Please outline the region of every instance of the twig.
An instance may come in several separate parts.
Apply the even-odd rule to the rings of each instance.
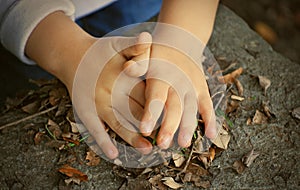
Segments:
[[[193,143],[190,154],[189,155],[188,159],[185,164],[184,168],[177,174],[176,178],[179,178],[179,174],[180,175],[185,172],[186,172],[188,166],[190,162],[192,156],[194,152],[194,145]]]
[[[18,120],[4,125],[0,126],[0,130],[4,129],[8,127],[16,125],[20,123],[31,119],[38,116],[42,115],[51,111],[57,108],[58,107],[57,105],[55,106],[40,112],[34,114]]]

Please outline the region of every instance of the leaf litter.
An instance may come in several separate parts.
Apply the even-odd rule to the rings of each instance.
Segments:
[[[153,189],[167,189],[167,187],[175,189],[184,187],[186,182],[192,182],[196,187],[209,188],[210,184],[209,178],[210,174],[208,169],[219,152],[228,148],[230,137],[229,132],[231,128],[227,127],[232,125],[231,121],[227,118],[224,123],[220,123],[220,129],[218,137],[211,144],[203,137],[204,123],[200,120],[191,146],[190,147],[169,152],[160,150],[156,150],[155,154],[150,155],[146,158],[140,159],[138,164],[145,163],[145,165],[157,158],[163,159],[168,158],[171,160],[165,160],[163,165],[148,167],[142,171],[137,170],[136,177],[142,177],[150,183]],[[95,140],[90,137],[82,137],[79,132],[85,127],[75,122],[73,118],[73,111],[70,99],[64,86],[57,80],[52,80],[48,81],[31,81],[41,88],[31,92],[23,97],[19,97],[16,101],[11,100],[8,109],[23,108],[23,111],[30,114],[40,112],[50,108],[55,108],[45,113],[48,118],[47,127],[53,137],[45,141],[57,142],[61,145],[54,147],[60,150],[66,150],[78,145],[85,139],[91,143]],[[239,68],[217,79],[224,81],[230,89],[234,84],[238,93],[233,93],[228,91],[229,95],[227,99],[228,106],[225,112],[219,113],[224,117],[232,113],[239,109],[239,105],[243,98],[244,92],[242,84],[237,78],[243,73],[243,68]],[[69,178],[65,179],[65,184],[74,183],[78,184],[88,180],[87,175],[68,165],[66,165],[57,170]],[[98,165],[101,161],[99,157],[92,149],[86,150],[86,165],[93,167]],[[238,169],[245,165],[249,167],[257,156],[253,152],[239,162],[235,164]],[[46,140],[42,137],[47,136],[47,130],[43,129],[35,132],[34,143],[39,144]],[[123,160],[120,158],[115,161],[119,168],[128,172],[128,168],[122,168]],[[107,131],[116,141],[122,141],[117,135],[108,128]],[[236,65],[232,65],[226,71],[232,69]],[[128,178],[127,172],[124,178]],[[272,116],[270,109],[264,109],[269,111]],[[243,168],[238,170],[242,172]],[[213,75],[213,67],[211,73]],[[264,88],[267,89],[268,85]]]

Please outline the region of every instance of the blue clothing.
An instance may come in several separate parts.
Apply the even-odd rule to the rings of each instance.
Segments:
[[[114,30],[124,26],[136,23],[144,22],[148,20],[154,16],[157,15],[161,8],[162,0],[118,0],[110,5],[98,11],[76,21],[83,29],[92,35],[96,37],[100,37]]]

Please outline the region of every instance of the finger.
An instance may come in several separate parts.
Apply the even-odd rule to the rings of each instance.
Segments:
[[[197,98],[195,94],[193,93],[189,93],[185,95],[184,102],[184,109],[180,125],[180,128],[178,136],[178,142],[179,146],[184,147],[189,147],[191,143],[191,140],[193,136],[195,130],[197,126],[197,113],[198,109],[197,102]]]
[[[123,66],[123,68],[126,74],[133,77],[138,77],[144,75],[147,71],[149,66],[149,62],[151,46],[152,38],[150,34],[145,32],[143,32],[137,37],[137,41],[136,44],[124,50],[123,53],[129,59]]]
[[[217,133],[216,124],[216,120],[215,113],[214,111],[212,102],[208,92],[208,89],[207,91],[203,91],[198,97],[198,106],[199,112],[204,122],[205,126],[205,134],[208,138],[213,139],[216,137]]]
[[[97,115],[88,113],[84,113],[79,116],[80,118],[87,128],[89,132],[94,138],[97,143],[107,157],[111,159],[115,159],[118,155],[118,151],[117,149],[111,140],[108,134],[106,133],[104,125],[100,120]]]
[[[144,154],[147,154],[151,152],[152,148],[152,146],[150,142],[139,134],[136,130],[132,125],[132,124],[127,121],[119,112],[110,107],[105,108],[105,113],[102,113],[102,117],[103,119],[115,133],[119,135],[122,139],[134,147],[139,151]]]
[[[141,82],[137,83],[131,91],[129,96],[135,101],[141,105],[143,108],[145,104],[145,82],[143,81],[139,81]]]
[[[181,118],[182,114],[182,105],[183,105],[180,100],[179,97],[176,93],[171,87],[169,90],[168,97],[166,103],[164,115],[164,119],[163,121],[157,137],[157,143],[160,148],[165,149],[169,148],[171,143],[172,143],[174,135],[176,132],[180,123]]]
[[[170,86],[160,80],[149,78],[151,79],[147,79],[146,84],[145,96],[146,100],[145,104],[144,113],[141,124],[140,129],[141,133],[146,136],[150,136],[152,132],[156,124],[156,123],[160,116],[162,112],[167,98],[169,87]]]

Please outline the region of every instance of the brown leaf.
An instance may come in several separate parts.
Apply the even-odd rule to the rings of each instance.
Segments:
[[[65,88],[61,87],[59,88],[55,88],[51,89],[51,91],[49,93],[49,101],[52,106],[58,105],[59,101],[60,103],[61,98],[67,96],[67,92]]]
[[[58,124],[52,120],[50,119],[48,119],[48,123],[47,123],[49,131],[57,138],[59,138],[61,136],[62,132]]]
[[[244,169],[245,171],[245,166],[241,160],[238,160],[234,162],[233,165],[233,169],[235,169],[235,171],[239,174],[243,173]]]
[[[228,114],[234,112],[239,106],[239,102],[235,101],[230,101],[227,106],[226,110],[226,114]]]
[[[162,177],[163,184],[164,184],[171,188],[172,189],[177,189],[183,187],[183,185],[176,182],[174,180],[172,177],[164,177],[163,179]]]
[[[190,182],[192,178],[192,175],[194,175],[190,172],[188,172],[184,175],[183,182]]]
[[[275,117],[275,116],[274,112],[273,114],[269,107],[268,104],[268,102],[263,102],[262,105],[264,112],[267,116],[269,118]]]
[[[74,183],[80,185],[80,181],[81,183],[80,179],[72,177],[73,178],[69,178],[64,180],[67,185],[68,185],[73,182]]]
[[[246,125],[251,125],[252,121],[250,117],[249,117],[246,122]]]
[[[240,96],[243,96],[244,92],[244,89],[241,83],[238,79],[235,79],[234,82],[238,90]]]
[[[230,141],[230,136],[227,131],[222,128],[220,128],[218,136],[214,139],[212,141],[216,146],[222,149],[227,149],[229,141]]]
[[[163,175],[160,174],[156,175],[150,178],[149,181],[151,183],[152,187],[160,190],[166,190],[168,189],[167,186],[166,186],[161,182],[162,176]]]
[[[271,44],[274,44],[278,39],[278,37],[275,31],[269,26],[266,23],[259,21],[255,23],[254,26],[255,31],[262,36],[265,40]]]
[[[210,185],[211,185],[209,181],[205,180],[201,180],[194,182],[194,183],[196,187],[201,187],[206,189],[210,187]]]
[[[231,99],[233,100],[242,101],[244,100],[244,97],[237,96],[235,95],[231,95]]]
[[[34,141],[35,145],[41,144],[39,143],[42,141],[42,137],[43,137],[45,133],[43,132],[38,132],[35,134]]]
[[[271,81],[267,78],[263,76],[258,75],[260,76],[258,76],[260,86],[264,89],[264,94],[266,95],[267,90],[270,86],[271,85]]]
[[[267,122],[267,118],[263,113],[258,110],[256,110],[256,112],[252,120],[252,123],[255,124],[263,124]]]
[[[296,107],[298,108],[294,108],[292,112],[292,116],[295,118],[300,120],[300,107]]]
[[[186,172],[190,172],[191,173],[194,175],[199,176],[208,176],[209,174],[209,172],[205,169],[199,165],[194,163],[190,163],[187,168]]]
[[[220,83],[221,82],[224,80],[225,83],[228,84],[232,84],[234,83],[236,78],[237,78],[242,74],[243,70],[243,68],[241,67],[237,69],[232,72],[227,74],[220,78],[219,79]]]
[[[58,169],[59,172],[67,176],[72,178],[79,179],[81,181],[88,181],[88,176],[80,171],[68,165],[65,165]]]
[[[39,110],[40,106],[40,101],[35,101],[31,103],[26,105],[21,108],[24,112],[31,114],[33,114],[37,112]]]
[[[176,167],[179,167],[184,163],[185,159],[184,155],[182,153],[172,152],[172,158]]]
[[[254,152],[254,150],[253,148],[250,152],[243,156],[242,161],[248,168],[253,162],[259,155],[259,154],[258,152]]]
[[[89,166],[96,166],[100,163],[100,159],[99,157],[94,151],[90,150],[87,152],[86,159],[86,160],[90,161],[86,164]]]

